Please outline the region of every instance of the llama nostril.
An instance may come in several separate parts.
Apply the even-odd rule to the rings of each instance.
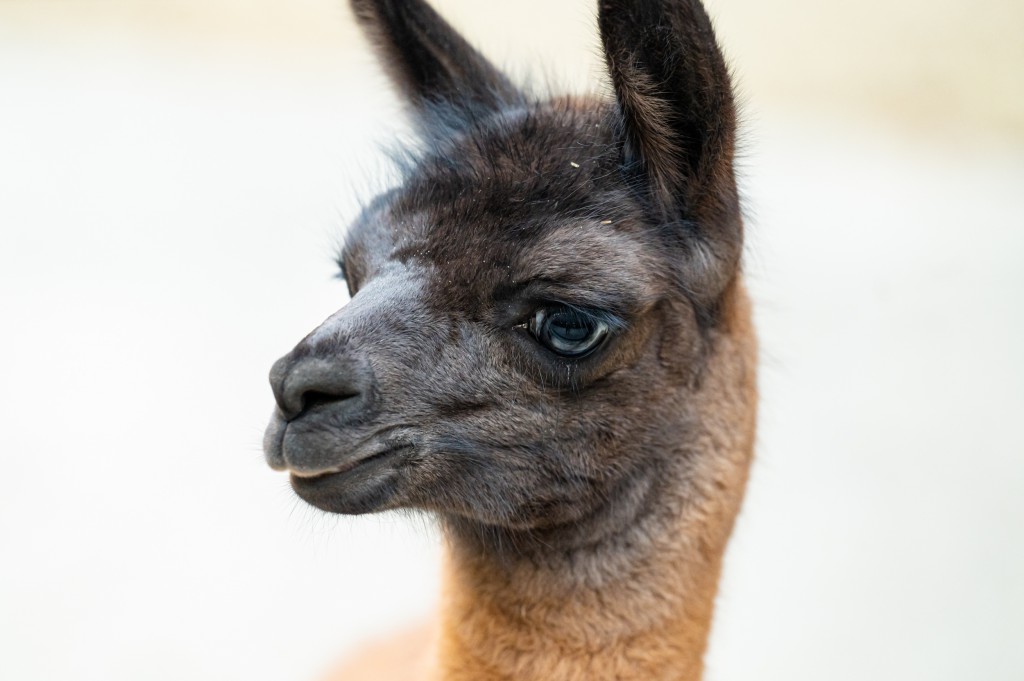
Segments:
[[[347,402],[355,404],[363,393],[364,375],[348,362],[316,358],[306,358],[294,362],[289,355],[275,363],[270,373],[270,381],[278,407],[284,419],[290,421],[322,405]]]
[[[304,393],[300,399],[301,406],[300,413],[305,413],[318,406],[342,401],[353,398],[358,397],[359,392],[350,392],[343,394],[332,394],[317,390],[311,390]]]

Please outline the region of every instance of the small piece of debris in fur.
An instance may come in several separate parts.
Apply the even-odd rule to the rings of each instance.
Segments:
[[[580,168],[580,166],[578,163],[571,161],[570,160],[570,165],[574,168]]]
[[[612,224],[613,221],[611,220],[604,220],[599,224],[605,225]]]

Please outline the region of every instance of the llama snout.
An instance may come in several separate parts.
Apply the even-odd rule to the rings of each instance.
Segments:
[[[336,419],[356,418],[367,405],[367,397],[371,392],[372,373],[368,367],[348,358],[295,357],[294,352],[279,359],[270,370],[270,382],[278,409],[284,421],[291,421],[318,409],[329,408]]]
[[[277,406],[268,426],[264,440],[264,449],[268,464],[277,470],[289,470],[297,476],[311,477],[344,469],[358,453],[354,451],[361,436],[359,425],[368,421],[373,401],[373,372],[367,364],[350,357],[322,357],[308,354],[300,344],[298,348],[276,362],[270,371],[270,382]]]

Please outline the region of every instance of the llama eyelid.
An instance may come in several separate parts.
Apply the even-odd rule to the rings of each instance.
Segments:
[[[630,327],[627,320],[612,312],[561,300],[542,300],[533,302],[524,318],[520,316],[512,326],[513,331],[530,332],[530,323],[539,311],[544,310],[549,312],[561,309],[570,309],[583,316],[587,317],[596,325],[603,326],[609,336],[625,331]]]
[[[627,320],[642,307],[631,297],[553,280],[538,278],[515,284],[512,291],[495,295],[497,299],[518,300],[516,306],[524,316],[543,306],[562,306],[571,308],[608,324],[611,330],[621,330],[628,326]]]
[[[590,305],[586,303],[563,300],[551,300],[543,303],[538,307],[561,308],[567,308],[587,317],[596,323],[606,326],[609,332],[615,332],[625,330],[629,325],[625,318],[614,312],[603,308]]]

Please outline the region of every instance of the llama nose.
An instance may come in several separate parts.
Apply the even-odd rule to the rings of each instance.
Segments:
[[[341,403],[350,408],[362,403],[368,387],[365,373],[348,363],[313,357],[307,357],[296,360],[289,354],[274,363],[270,373],[270,380],[275,399],[284,419],[290,421],[319,405],[331,403]]]

